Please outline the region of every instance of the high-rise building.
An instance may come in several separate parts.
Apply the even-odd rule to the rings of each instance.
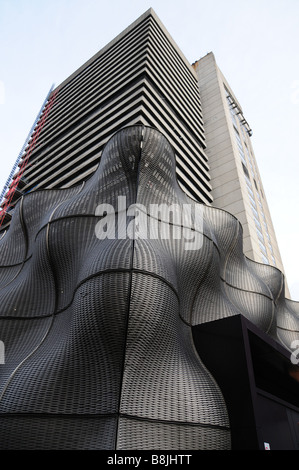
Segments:
[[[168,138],[175,150],[177,162],[177,177],[184,191],[197,200],[207,203],[212,202],[209,169],[205,153],[204,132],[199,93],[196,74],[162,24],[154,11],[150,9],[130,26],[55,89],[48,99],[54,98],[50,118],[44,122],[35,145],[31,147],[29,142],[20,165],[27,159],[16,195],[39,189],[66,188],[86,180],[97,169],[103,148],[111,136],[119,129],[127,125],[140,124],[150,125],[158,129]]]
[[[0,449],[202,450],[282,448],[298,450],[299,390],[299,365],[292,344],[298,345],[299,317],[298,304],[285,298],[285,278],[273,262],[278,263],[262,188],[249,140],[250,129],[228,84],[222,87],[209,73],[203,77],[200,63],[190,65],[151,8],[65,81],[50,93],[19,164],[19,170],[12,180],[7,208],[12,216],[9,226],[2,225],[0,241]],[[264,238],[269,234],[274,257],[265,239],[265,263],[261,263],[256,226]],[[216,110],[213,106],[215,89],[206,91],[212,81],[222,98]],[[243,238],[242,226],[237,216],[248,230]],[[236,127],[229,120],[231,111]]]
[[[35,131],[39,130],[37,140],[32,134],[14,178],[18,183],[11,201],[13,206],[22,195],[36,189],[67,188],[86,180],[97,168],[103,148],[111,136],[122,127],[139,123],[155,127],[167,137],[175,150],[177,166],[177,178],[183,190],[196,200],[228,211],[237,217],[243,228],[243,247],[245,255],[258,262],[269,263],[284,272],[283,266],[270,214],[250,139],[251,131],[238,101],[216,63],[213,53],[208,54],[191,66],[152,9],[150,9],[136,21],[57,87],[52,92],[48,99],[53,101],[50,119],[46,118],[38,130],[43,114],[36,124]]]
[[[242,107],[217,64],[213,53],[209,53],[193,64],[198,76],[206,140],[206,151],[209,161],[212,188],[213,206],[226,210],[236,216],[243,226],[243,248],[246,255],[255,261],[276,266],[283,272],[284,270],[263,186],[259,172],[251,141],[252,131],[244,115]]]

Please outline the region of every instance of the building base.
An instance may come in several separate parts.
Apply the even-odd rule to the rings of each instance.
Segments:
[[[222,391],[227,405],[231,427],[232,436],[232,450],[299,450],[299,367],[292,364],[291,353],[258,329],[244,317],[240,315],[231,317],[199,325],[193,328],[193,336],[196,347],[201,358],[216,380]]]

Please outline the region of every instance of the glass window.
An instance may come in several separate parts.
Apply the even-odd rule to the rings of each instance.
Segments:
[[[254,205],[251,205],[251,206],[252,211],[254,215],[258,220],[258,214],[257,210],[252,206]]]
[[[259,221],[255,216],[254,219],[256,227],[261,231],[262,234],[262,229],[261,225]]]
[[[248,194],[251,204],[254,208],[256,208],[256,204],[254,200],[248,191]]]
[[[247,189],[249,194],[254,201],[254,196],[253,192],[251,188],[247,186]],[[256,204],[254,204],[254,207],[256,207]]]
[[[261,252],[261,257],[262,261],[266,264],[269,264],[269,261],[267,257],[262,253]]]
[[[260,241],[263,243],[264,243],[264,239],[263,235],[257,227],[256,226],[256,231]]]
[[[243,161],[242,164],[243,170],[245,174],[247,177],[248,179],[249,177],[249,173],[247,168],[245,164],[244,163]]]
[[[263,252],[265,256],[267,253],[265,245],[260,241],[259,240],[259,244],[262,254]]]

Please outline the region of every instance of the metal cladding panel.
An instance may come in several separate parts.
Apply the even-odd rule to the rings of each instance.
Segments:
[[[98,449],[113,450],[114,446],[116,425],[116,417],[95,417],[91,419],[83,415],[76,418],[72,416],[47,415],[47,416],[36,415],[29,417],[19,416],[1,417],[1,433],[7,436],[4,442],[9,442],[9,450],[43,450],[51,450],[55,449],[72,450],[93,450]],[[40,437],[37,439],[37,433]]]
[[[175,155],[166,138],[154,128],[133,125],[118,132],[106,144],[98,170],[86,183],[70,189],[38,191],[24,196],[17,206],[10,229],[0,241],[2,261],[0,269],[1,339],[5,345],[5,364],[0,364],[0,449],[7,449],[230,449],[229,417],[221,390],[201,360],[192,339],[192,326],[209,321],[241,314],[287,347],[298,336],[299,322],[298,304],[284,300],[283,275],[274,268],[252,262],[243,255],[241,226],[234,217],[223,211],[197,203],[181,190],[176,179]],[[184,214],[188,206],[188,217],[177,219],[177,215]],[[174,212],[162,212],[171,206]]]

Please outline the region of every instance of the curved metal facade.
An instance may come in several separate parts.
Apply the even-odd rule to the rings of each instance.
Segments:
[[[6,349],[6,363],[0,366],[0,410],[1,416],[0,449],[230,449],[229,419],[221,390],[199,357],[192,339],[192,325],[240,314],[289,348],[299,329],[299,305],[284,298],[284,276],[275,268],[250,261],[242,253],[242,229],[237,219],[224,211],[203,205],[189,198],[179,187],[176,178],[174,152],[165,137],[152,127],[132,126],[117,132],[107,143],[97,170],[84,185],[67,189],[37,191],[27,195],[19,202],[9,230],[0,241],[1,265],[0,275],[1,337]],[[196,250],[186,250],[186,238],[174,236],[176,223],[155,219],[156,236],[145,237],[130,208],[141,210],[161,204],[191,207],[195,218],[199,214],[201,220],[182,221],[187,233],[200,236],[200,247]],[[111,226],[117,236],[101,237],[110,220],[98,208],[102,203],[116,208]],[[165,224],[171,229],[167,238],[160,235]],[[144,220],[150,223],[154,215],[148,211]],[[127,204],[119,208],[119,195]],[[139,236],[132,236],[132,231],[139,228]]]

